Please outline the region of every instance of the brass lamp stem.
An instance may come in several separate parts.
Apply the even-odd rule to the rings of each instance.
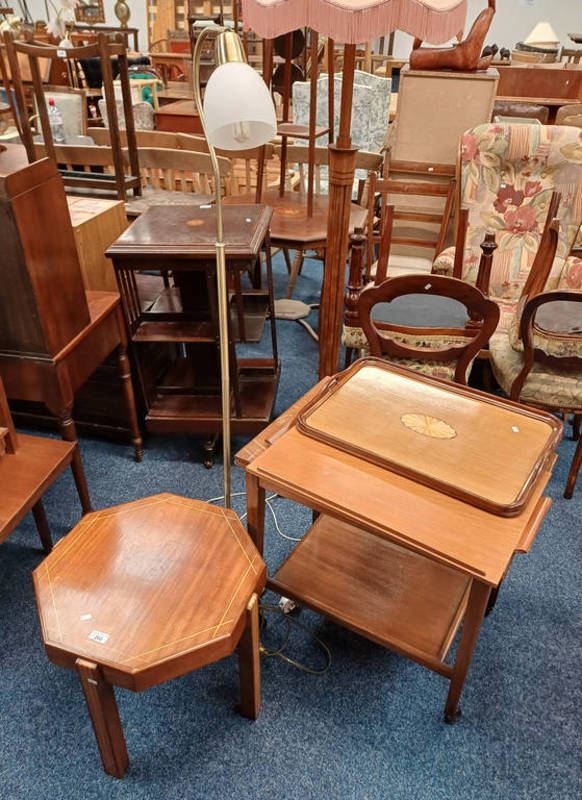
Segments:
[[[193,68],[194,98],[204,134],[207,142],[214,175],[216,202],[216,261],[219,326],[219,335],[221,379],[222,421],[224,493],[224,507],[231,508],[231,477],[230,392],[228,313],[228,296],[226,272],[225,245],[223,239],[223,214],[220,171],[215,149],[208,136],[203,110],[200,85],[200,67],[201,45],[211,31],[220,31],[225,30],[218,26],[210,26],[201,30],[198,37],[193,56]]]

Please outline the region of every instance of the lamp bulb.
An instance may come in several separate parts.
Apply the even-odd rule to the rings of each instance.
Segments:
[[[234,138],[238,143],[243,144],[249,141],[250,137],[250,127],[248,121],[242,121],[233,123],[233,134]]]

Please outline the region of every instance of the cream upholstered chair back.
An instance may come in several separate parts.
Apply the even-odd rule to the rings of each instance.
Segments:
[[[459,206],[468,209],[468,227],[463,254],[461,278],[473,284],[476,280],[480,257],[480,245],[486,232],[493,231],[498,245],[494,254],[489,287],[489,295],[497,300],[502,308],[502,327],[507,328],[508,320],[503,317],[512,314],[538,249],[553,190],[562,194],[559,210],[560,232],[555,260],[547,282],[547,289],[556,288],[569,264],[566,263],[582,220],[582,141],[579,130],[575,127],[492,123],[480,125],[465,132],[461,138],[460,155]],[[455,248],[449,248],[435,260],[433,271],[449,274]]]
[[[154,130],[155,122],[154,109],[148,102],[140,101],[132,104],[132,109],[135,127],[136,130]],[[122,100],[116,100],[119,130],[125,130],[125,122],[124,109]],[[98,103],[99,112],[102,117],[104,126],[108,127],[108,120],[106,102],[101,99]]]
[[[55,105],[62,117],[65,138],[67,142],[75,141],[76,137],[83,136],[87,133],[86,95],[82,89],[70,89],[66,87],[43,87],[43,95],[47,106],[50,99],[54,100]],[[38,108],[35,97],[35,114],[38,114]]]

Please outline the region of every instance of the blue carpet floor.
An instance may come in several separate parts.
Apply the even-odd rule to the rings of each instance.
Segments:
[[[43,649],[30,574],[42,558],[32,517],[26,518],[0,550],[0,800],[40,799],[214,800],[218,798],[304,800],[430,800],[510,798],[514,800],[573,800],[582,796],[581,731],[581,648],[582,477],[573,501],[561,499],[574,448],[568,428],[549,490],[554,502],[529,555],[516,557],[493,613],[484,622],[462,698],[463,718],[455,727],[443,724],[442,714],[448,683],[442,678],[311,613],[302,611],[300,618],[332,649],[332,666],[322,678],[303,673],[275,658],[262,660],[263,711],[255,724],[237,715],[238,674],[234,656],[141,694],[116,691],[132,764],[122,782],[104,775],[76,675],[49,663]],[[221,494],[221,464],[208,472],[201,466],[201,441],[184,436],[147,438],[144,462],[134,464],[130,446],[83,438],[80,448],[95,509],[163,491],[204,499]],[[283,369],[276,412],[281,412],[316,381],[317,346],[296,323],[280,321],[278,328]],[[72,480],[67,472],[46,492],[46,512],[56,541],[78,521],[80,511]],[[294,536],[310,524],[310,513],[284,500],[275,501],[282,530]],[[316,669],[326,661],[310,637],[299,631],[292,633],[289,654]],[[321,282],[321,264],[309,261],[297,284],[296,296],[314,302]],[[265,556],[271,570],[292,546],[279,536],[268,519]],[[272,644],[283,634],[283,622],[272,617],[264,634]],[[281,259],[276,260],[277,295],[282,296],[286,275]],[[235,468],[233,491],[244,490],[243,473]],[[244,496],[236,507],[244,511]],[[234,441],[234,450],[246,440]]]

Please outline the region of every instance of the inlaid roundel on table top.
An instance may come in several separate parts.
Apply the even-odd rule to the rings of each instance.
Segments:
[[[263,591],[266,579],[266,567],[236,514],[230,510],[170,494],[161,494],[88,514],[58,545],[33,573],[44,641],[49,658],[59,665],[74,668],[78,656],[100,664],[109,683],[140,691],[233,653],[244,627],[246,607],[253,593]]]

